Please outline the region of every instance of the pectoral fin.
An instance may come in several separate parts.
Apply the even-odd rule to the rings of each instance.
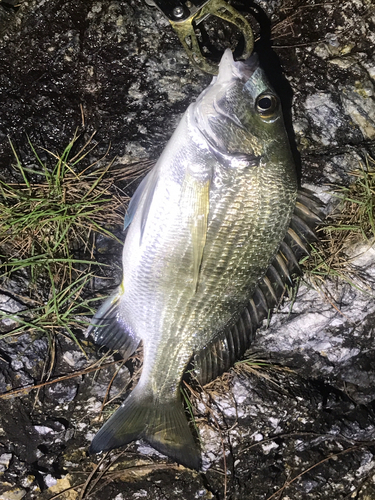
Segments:
[[[190,232],[191,238],[192,255],[193,267],[192,286],[195,292],[198,283],[199,273],[206,241],[207,227],[207,223],[209,211],[209,198],[210,180],[198,180],[187,170],[183,184],[182,189],[180,206],[182,215],[187,218],[188,227]]]

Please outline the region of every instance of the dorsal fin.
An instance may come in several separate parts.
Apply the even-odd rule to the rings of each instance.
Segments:
[[[279,275],[283,283],[286,283],[293,284],[293,282],[287,265],[287,261],[280,251],[280,249],[278,253],[277,253],[273,262],[273,265],[278,272]]]
[[[322,219],[320,204],[311,193],[305,190],[298,193],[296,205],[288,231],[267,271],[259,281],[251,298],[239,315],[235,323],[228,326],[202,349],[194,355],[192,362],[195,376],[201,385],[208,383],[229,369],[245,352],[249,347],[255,336],[256,330],[269,315],[271,310],[278,304],[285,290],[286,283],[293,284],[291,274],[300,274],[299,260],[308,253],[309,244],[317,239],[314,229]]]
[[[297,195],[297,199],[296,206],[294,210],[294,213],[299,216],[313,227],[318,224],[321,223],[324,218],[323,210],[324,206],[322,202],[316,197],[314,193],[307,189],[303,188],[298,191]]]

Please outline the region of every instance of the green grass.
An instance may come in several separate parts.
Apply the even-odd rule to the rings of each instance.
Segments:
[[[61,155],[48,154],[55,160],[55,167],[50,171],[43,162],[34,147],[30,144],[39,168],[31,168],[23,166],[12,144],[16,162],[14,168],[21,175],[23,182],[12,184],[0,179],[0,210],[2,214],[0,222],[0,254],[12,255],[15,267],[20,259],[26,259],[34,278],[37,271],[38,256],[43,256],[47,259],[56,259],[56,269],[62,266],[64,272],[68,270],[72,279],[72,264],[78,250],[85,255],[93,256],[94,235],[99,233],[118,240],[108,228],[112,226],[121,225],[123,218],[123,200],[110,191],[112,182],[108,175],[109,165],[103,168],[93,169],[93,165],[78,169],[91,149],[87,143],[76,155],[71,154],[78,137],[74,136]],[[12,269],[12,261],[7,260],[7,272]],[[31,178],[38,179],[32,182]]]
[[[11,320],[16,324],[9,333],[3,333],[2,338],[13,336],[27,331],[35,336],[46,335],[51,342],[52,337],[58,333],[66,334],[70,336],[84,352],[82,347],[76,337],[75,330],[88,327],[88,322],[85,316],[94,314],[95,310],[90,304],[98,299],[82,299],[82,293],[85,286],[92,276],[91,274],[84,275],[60,291],[56,289],[53,276],[49,266],[48,267],[50,278],[50,297],[46,302],[41,304],[37,302],[33,306],[15,313],[11,313],[0,310],[0,319]]]
[[[246,374],[251,374],[265,379],[274,385],[278,385],[277,381],[274,379],[274,375],[278,372],[293,373],[293,370],[285,366],[276,365],[271,362],[261,359],[257,358],[255,353],[246,358],[235,363],[234,367],[235,373]]]
[[[199,438],[200,435],[195,416],[194,412],[194,408],[195,406],[192,401],[193,397],[193,394],[189,395],[187,391],[186,386],[180,385],[180,392],[182,396],[185,406],[186,411],[188,414],[189,421],[194,430],[196,436]]]
[[[33,145],[28,141],[35,160],[32,166],[23,164],[11,142],[11,146],[14,154],[13,177],[19,180],[11,183],[0,175],[0,284],[6,290],[14,276],[22,277],[25,288],[21,293],[30,307],[15,314],[0,310],[0,319],[13,320],[15,327],[3,336],[15,335],[27,331],[37,335],[46,335],[50,341],[57,332],[68,335],[79,345],[75,332],[83,329],[88,323],[83,317],[93,315],[92,300],[83,299],[91,276],[98,235],[103,235],[117,243],[122,243],[110,229],[122,227],[126,201],[126,196],[120,196],[111,173],[111,164],[102,167],[103,160],[90,164],[87,158],[93,149],[89,141],[79,150],[78,139],[76,134],[60,155],[43,150],[43,160]]]
[[[370,246],[374,244],[375,238],[375,161],[368,157],[366,163],[353,173],[357,179],[350,187],[336,187],[333,194],[339,201],[335,210],[327,219],[326,224],[318,231],[319,241],[311,248],[311,255],[301,260],[301,267],[306,276],[318,287],[323,286],[328,278],[340,279],[347,282],[352,286],[363,291],[367,291],[366,284],[358,285],[358,274],[346,252],[355,244],[361,242],[366,243]]]

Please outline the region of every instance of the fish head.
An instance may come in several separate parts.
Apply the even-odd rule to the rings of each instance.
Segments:
[[[245,158],[257,162],[261,159],[275,161],[285,157],[287,161],[293,165],[289,142],[283,121],[282,110],[279,98],[269,83],[264,72],[259,64],[258,56],[254,53],[247,61],[234,61],[231,50],[227,48],[220,63],[218,76],[213,78],[211,85],[199,96],[193,107],[193,114],[195,124],[215,152],[223,157],[231,157],[233,165],[238,165],[238,158]]]

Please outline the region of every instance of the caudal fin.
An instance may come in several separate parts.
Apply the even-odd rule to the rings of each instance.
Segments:
[[[96,453],[109,450],[127,444],[136,439],[143,438],[152,445],[155,449],[171,458],[177,462],[187,467],[198,470],[200,466],[200,456],[189,428],[182,403],[177,399],[166,402],[156,402],[152,396],[145,397],[136,387],[122,405],[103,426],[94,438],[90,447],[90,453]]]

